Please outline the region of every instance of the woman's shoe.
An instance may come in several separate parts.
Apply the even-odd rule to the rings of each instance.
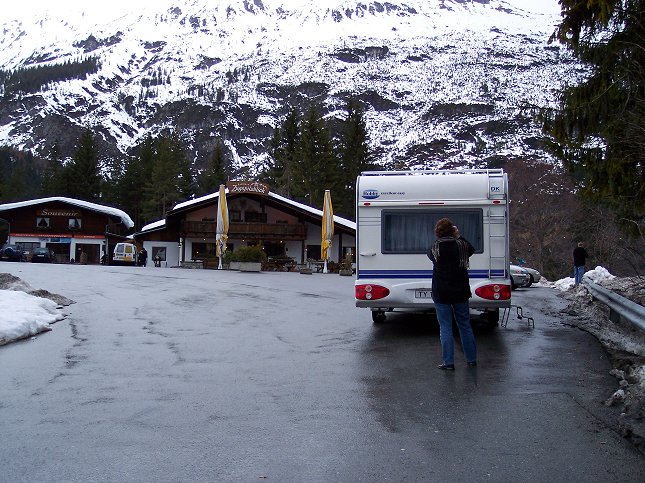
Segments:
[[[440,364],[437,369],[449,371],[455,371],[454,364]]]
[[[475,361],[471,362],[469,362],[467,363],[468,367],[475,367],[477,366],[477,362]]]

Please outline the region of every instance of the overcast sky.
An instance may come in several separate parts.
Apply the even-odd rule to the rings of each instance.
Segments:
[[[131,6],[135,1],[137,6],[152,5],[162,5],[166,3],[181,5],[182,0],[115,0],[103,1],[81,0],[14,0],[3,2],[0,12],[0,16],[3,20],[17,16],[33,15],[44,10],[53,9],[60,12],[66,9],[93,11],[96,15],[106,11],[113,14],[127,6]],[[510,4],[522,9],[538,13],[559,13],[560,9],[557,0],[505,0]],[[307,0],[284,0],[283,3],[300,4]],[[319,3],[326,0],[311,0]],[[268,0],[267,2],[275,3],[277,0]],[[223,0],[210,0],[219,2]]]

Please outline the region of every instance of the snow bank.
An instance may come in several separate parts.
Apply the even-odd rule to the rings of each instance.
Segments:
[[[595,283],[599,283],[606,280],[610,280],[616,278],[605,268],[598,265],[595,269],[585,272],[583,278]],[[551,283],[552,287],[561,291],[567,291],[575,286],[575,279],[572,277],[567,277]]]
[[[575,279],[572,277],[567,277],[556,281],[552,283],[552,287],[561,291],[566,291],[573,287],[575,284]]]
[[[49,299],[33,296],[21,291],[5,290],[0,290],[0,345],[37,334],[41,332],[51,330],[49,324],[62,320],[65,316],[57,310],[58,305]]]
[[[611,274],[608,270],[601,266],[597,266],[594,270],[589,271],[585,273],[583,279],[586,278],[590,279],[593,283],[599,283],[606,280],[610,280],[615,278],[615,276]]]

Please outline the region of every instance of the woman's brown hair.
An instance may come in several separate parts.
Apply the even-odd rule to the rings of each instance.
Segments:
[[[454,230],[454,225],[452,221],[448,218],[443,218],[438,220],[435,227],[435,235],[439,238],[453,236]]]

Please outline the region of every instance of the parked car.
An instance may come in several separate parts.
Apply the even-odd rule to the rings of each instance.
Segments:
[[[54,251],[48,248],[35,248],[32,253],[31,262],[37,262],[54,263],[56,260]]]
[[[531,283],[530,274],[522,267],[515,265],[510,264],[511,285],[511,289],[514,290],[518,288],[528,287]]]
[[[18,246],[13,244],[5,244],[0,252],[0,260],[5,261],[22,261],[23,257],[22,249]]]
[[[537,283],[541,279],[541,275],[539,271],[535,269],[528,267],[521,267],[529,273],[531,283]]]

